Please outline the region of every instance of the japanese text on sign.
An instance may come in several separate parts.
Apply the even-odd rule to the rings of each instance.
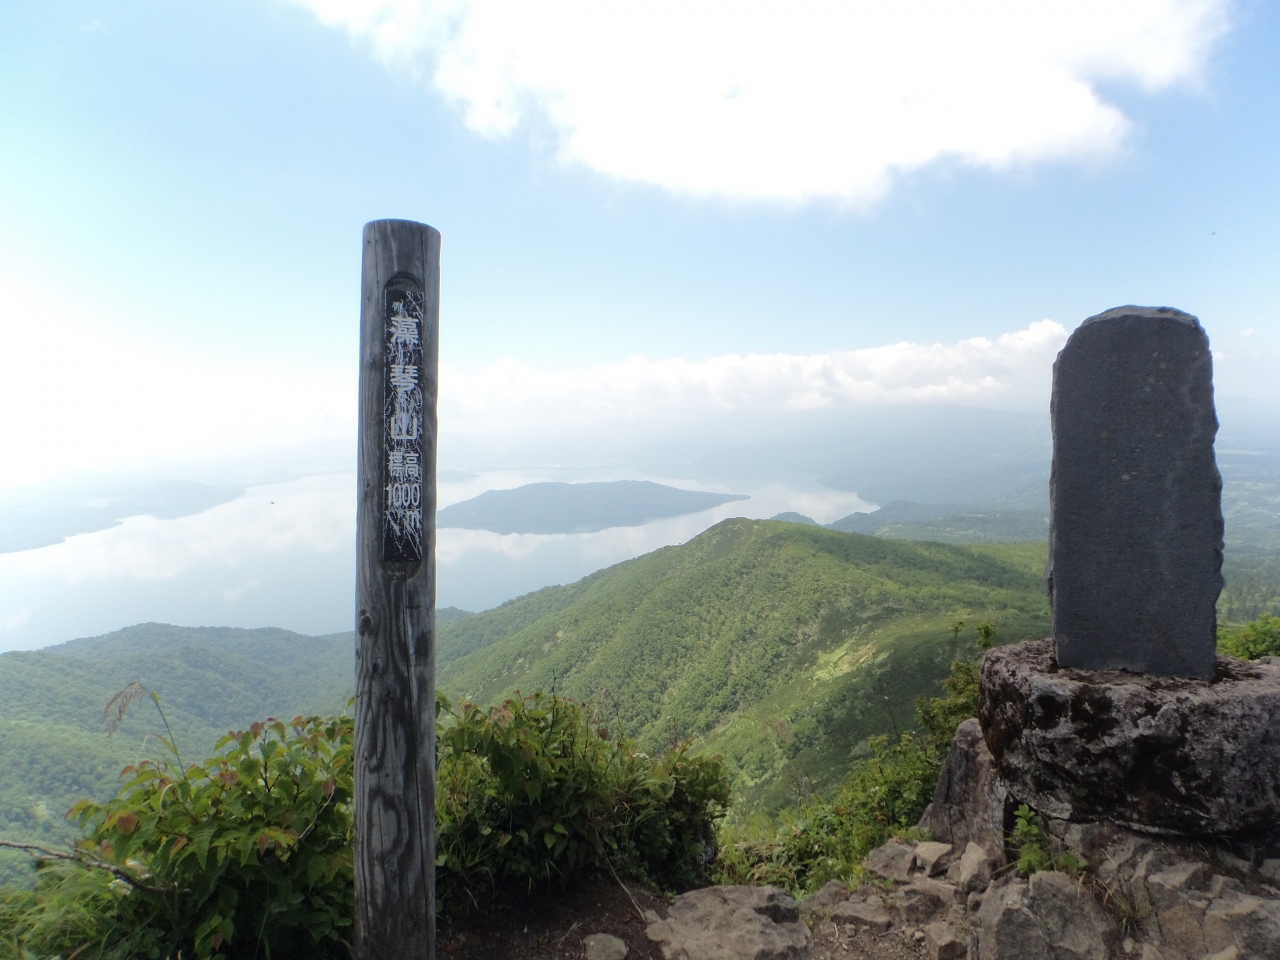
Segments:
[[[384,445],[385,449],[384,474],[385,487],[382,560],[421,561],[423,554],[422,472],[421,467],[424,402],[421,382],[422,350],[423,293],[417,291],[392,287],[386,290],[385,305]]]

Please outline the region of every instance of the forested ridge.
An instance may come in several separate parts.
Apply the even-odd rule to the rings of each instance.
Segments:
[[[723,753],[734,791],[735,816],[789,806],[800,795],[837,784],[872,736],[911,728],[916,697],[934,695],[954,654],[972,653],[977,624],[994,622],[997,643],[1045,634],[1044,543],[958,545],[883,539],[793,523],[736,519],[723,522],[690,541],[600,571],[573,584],[546,588],[477,615],[442,609],[438,642],[439,688],[486,705],[516,691],[553,690],[573,698],[599,700],[612,728],[654,751],[691,737],[698,753]],[[311,637],[276,629],[188,628],[143,623],[105,636],[0,656],[0,838],[49,841],[73,835],[62,814],[79,798],[107,799],[115,792],[121,767],[160,751],[150,736],[163,731],[153,711],[135,710],[112,737],[102,725],[102,708],[118,689],[137,679],[161,697],[179,747],[193,760],[205,756],[220,736],[260,718],[339,712],[354,691],[352,634]],[[1240,622],[1280,611],[1274,554],[1228,552],[1222,616]],[[0,857],[0,879],[22,862],[16,855]]]

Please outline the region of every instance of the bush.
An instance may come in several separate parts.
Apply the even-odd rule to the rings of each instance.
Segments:
[[[1264,615],[1257,620],[1234,628],[1223,625],[1219,625],[1217,646],[1219,652],[1227,655],[1250,660],[1269,655],[1280,656],[1280,616]]]
[[[353,721],[346,716],[262,722],[223,738],[213,758],[185,768],[170,737],[161,739],[173,755],[173,763],[146,761],[124,772],[128,778],[116,799],[104,804],[81,802],[71,811],[85,832],[73,855],[45,850],[34,891],[7,891],[0,903],[0,941],[26,960],[73,955],[82,960],[179,957],[282,960],[347,957],[354,902],[352,857]],[[626,873],[667,888],[686,888],[703,880],[714,853],[714,824],[729,802],[727,780],[718,758],[692,758],[685,743],[661,758],[650,758],[594,721],[589,706],[543,693],[485,710],[439,697],[437,820],[437,887],[442,913],[457,913],[512,882],[533,886],[591,871]]]
[[[505,883],[516,882],[528,887],[587,871],[626,872],[668,889],[686,889],[705,879],[707,865],[714,856],[714,825],[729,803],[728,783],[719,758],[690,757],[686,742],[659,759],[642,754],[631,741],[611,738],[609,730],[589,713],[591,707],[558,696],[539,693],[485,711],[467,702],[454,706],[440,696],[438,747],[437,840],[438,894],[446,916],[480,903]]]
[[[85,831],[74,856],[46,859],[38,870],[35,896],[9,902],[11,937],[20,939],[29,956],[73,954],[86,960],[176,957],[336,958],[350,955],[345,945],[353,913],[351,840],[352,719],[312,717],[252,724],[249,730],[229,734],[217,744],[217,753],[203,764],[183,767],[174,748],[175,763],[145,761],[124,771],[128,778],[116,798],[103,805],[82,801],[70,812]]]

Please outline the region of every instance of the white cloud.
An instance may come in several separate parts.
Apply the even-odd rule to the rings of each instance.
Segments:
[[[732,412],[795,413],[841,405],[944,402],[1038,410],[1046,405],[1052,363],[1068,332],[1053,320],[1040,320],[1021,330],[991,339],[980,337],[947,344],[900,343],[874,348],[806,355],[777,354],[727,355],[700,361],[635,357],[619,364],[558,372],[541,371],[510,358],[468,375],[444,365],[441,371],[441,433],[463,435],[569,431],[590,427],[644,427],[665,430]]]
[[[484,136],[506,137],[522,126],[550,125],[560,158],[614,177],[696,195],[783,201],[829,198],[863,204],[882,196],[895,175],[944,159],[994,170],[1034,161],[1105,156],[1121,148],[1130,123],[1098,90],[1097,80],[1121,80],[1153,92],[1197,81],[1211,50],[1227,28],[1228,0],[893,0],[857,3],[836,0],[623,0],[291,0],[370,47],[391,70],[425,78],[461,110],[468,126]]]
[[[180,328],[169,341],[129,334],[107,318],[100,304],[82,303],[50,309],[39,294],[40,284],[0,272],[0,446],[0,486],[34,483],[64,472],[105,471],[281,448],[312,440],[355,435],[356,371],[354,364],[340,370],[295,351],[262,351],[250,356],[238,345],[233,356],[213,357],[196,348]],[[171,322],[179,329],[187,320],[175,312]]]

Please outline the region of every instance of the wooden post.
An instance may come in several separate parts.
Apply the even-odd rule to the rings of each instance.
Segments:
[[[435,543],[439,266],[440,234],[429,226],[411,221],[383,220],[365,224],[363,240],[357,538],[355,766],[355,953],[357,960],[431,960],[435,959]]]

